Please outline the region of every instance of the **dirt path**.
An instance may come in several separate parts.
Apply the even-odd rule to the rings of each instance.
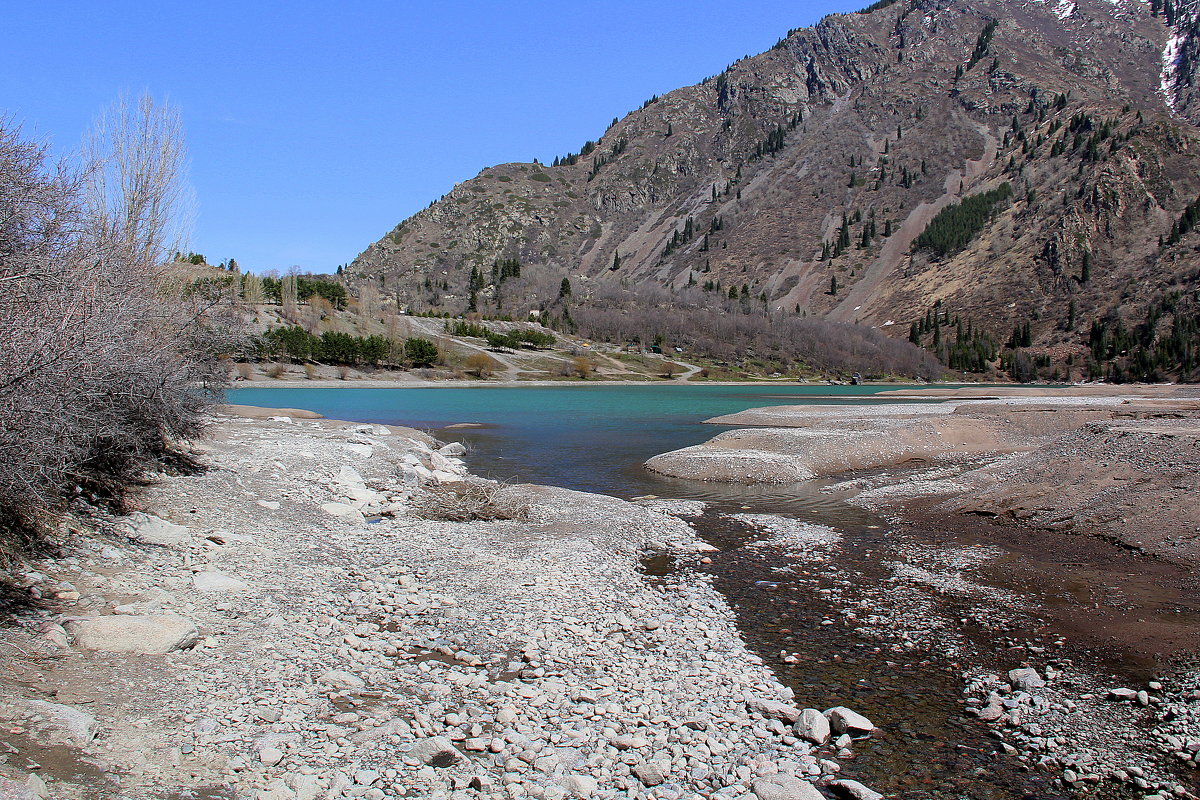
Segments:
[[[934,201],[922,203],[912,210],[901,225],[883,244],[879,255],[838,305],[828,314],[827,319],[839,322],[856,322],[862,309],[868,307],[883,283],[903,262],[910,250],[913,242],[925,229],[934,216],[946,206],[961,199],[995,160],[999,144],[986,125],[981,124],[976,127],[984,139],[984,152],[980,158],[967,161],[965,167],[952,169],[945,179],[943,194]]]

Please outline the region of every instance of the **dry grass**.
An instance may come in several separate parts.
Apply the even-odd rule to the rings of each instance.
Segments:
[[[494,482],[463,482],[429,487],[413,498],[410,512],[415,517],[432,520],[462,522],[526,519],[530,510],[529,505],[515,489],[507,484]]]

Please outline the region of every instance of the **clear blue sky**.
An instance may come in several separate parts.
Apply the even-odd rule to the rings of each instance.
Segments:
[[[130,2],[7,2],[0,34],[0,110],[63,153],[74,149],[96,114],[120,93],[149,92],[180,107],[186,127],[198,212],[191,246],[214,262],[232,257],[256,271],[290,266],[326,272],[351,258],[397,223],[486,166],[510,161],[551,160],[600,135],[614,116],[622,116],[651,96],[697,82],[744,55],[765,51],[790,28],[812,24],[824,14],[854,10],[870,0],[752,3],[658,1],[573,3],[405,2]]]

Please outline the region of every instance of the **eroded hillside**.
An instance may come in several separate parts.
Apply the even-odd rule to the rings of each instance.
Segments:
[[[735,63],[716,76],[656,99],[618,120],[593,144],[546,164],[509,164],[488,168],[394,229],[355,259],[352,275],[376,278],[399,305],[464,310],[475,293],[477,308],[496,306],[497,283],[486,278],[498,259],[515,259],[576,280],[576,303],[605,294],[604,285],[668,287],[684,305],[723,301],[731,288],[769,309],[883,326],[900,336],[935,307],[1001,340],[1015,327],[1030,325],[1033,343],[1053,348],[1056,358],[1086,354],[1088,322],[1120,309],[1131,326],[1173,290],[1194,291],[1198,258],[1181,216],[1200,191],[1195,10],[1133,0],[1058,1],[916,0],[881,4],[867,12],[827,17],[814,27],[792,31],[768,52]],[[1004,198],[973,218],[939,219],[937,213],[971,195],[1004,190]],[[499,300],[538,308],[554,298],[526,288]],[[936,234],[967,226],[965,247]]]

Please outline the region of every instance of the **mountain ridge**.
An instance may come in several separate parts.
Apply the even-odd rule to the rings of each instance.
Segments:
[[[1173,287],[1195,288],[1197,260],[1185,243],[1157,244],[1200,191],[1195,80],[1199,36],[1195,9],[1134,0],[1061,2],[968,0],[898,0],[793,30],[765,53],[739,60],[717,75],[654,99],[614,122],[596,142],[552,165],[513,163],[486,168],[367,248],[348,269],[355,280],[371,279],[400,307],[452,310],[544,310],[556,300],[552,287],[564,275],[584,285],[575,303],[601,302],[618,292],[664,287],[684,306],[735,288],[757,308],[891,328],[900,336],[933,308],[950,309],[998,338],[1025,323],[1046,351],[1084,358],[1089,344],[1075,323],[1146,309]],[[938,255],[911,246],[940,210],[1008,183],[1013,198],[988,218],[962,250]],[[487,274],[498,259],[519,259],[536,278],[519,285],[470,278]]]

